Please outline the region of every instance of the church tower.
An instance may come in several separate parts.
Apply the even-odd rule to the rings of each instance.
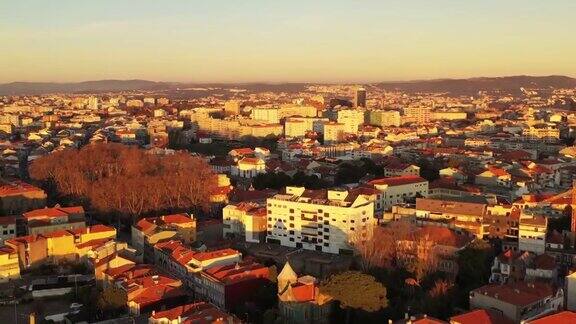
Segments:
[[[278,276],[277,278],[278,286],[278,294],[281,294],[285,292],[288,287],[292,284],[296,283],[298,279],[298,277],[294,270],[292,268],[288,261],[286,262],[282,270]]]

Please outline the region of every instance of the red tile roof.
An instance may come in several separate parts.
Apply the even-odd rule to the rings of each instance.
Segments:
[[[23,182],[18,180],[18,181],[7,182],[3,182],[0,186],[0,196],[8,196],[21,194],[29,192],[38,191],[44,192],[43,190],[30,184]]]
[[[257,278],[268,278],[268,268],[261,264],[249,261],[233,265],[217,266],[204,270],[204,273],[219,281],[224,284],[229,284]]]
[[[376,179],[369,182],[369,184],[374,185],[380,185],[397,186],[417,183],[426,182],[428,181],[419,176],[401,176],[399,177],[395,177]]]
[[[548,315],[541,318],[526,322],[528,323],[526,324],[555,324],[560,323],[565,324],[572,323],[576,323],[576,312],[568,311],[564,311],[552,315]]]
[[[219,323],[231,323],[227,320],[232,320],[232,323],[241,323],[240,320],[210,304],[205,302],[197,302],[199,303],[187,304],[163,311],[157,312],[151,315],[151,318],[156,320],[165,319],[172,321],[176,320],[180,318],[186,323],[206,324]]]
[[[23,214],[26,219],[45,218],[49,218],[62,217],[67,216],[71,214],[77,214],[84,213],[84,210],[82,206],[76,206],[74,207],[63,207],[43,208],[30,211]]]
[[[514,322],[506,318],[502,315],[496,312],[491,310],[478,309],[460,315],[454,316],[450,318],[450,323],[453,324],[513,324]]]
[[[540,282],[527,283],[522,282],[503,285],[495,284],[490,284],[473,290],[474,293],[481,294],[518,306],[526,306],[536,302],[541,301],[546,298],[554,295],[556,291],[553,287],[548,284]]]
[[[214,251],[200,252],[194,255],[194,259],[195,259],[202,262],[203,261],[229,256],[239,254],[239,252],[238,251],[233,249],[228,248],[226,249],[216,250]]]

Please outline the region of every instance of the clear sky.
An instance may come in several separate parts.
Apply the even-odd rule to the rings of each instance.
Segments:
[[[137,78],[162,81],[223,82],[268,81],[316,81],[337,82],[394,80],[527,74],[534,75],[558,74],[576,76],[576,0],[194,0],[0,0],[0,83],[15,81],[78,81],[110,78],[119,79]]]

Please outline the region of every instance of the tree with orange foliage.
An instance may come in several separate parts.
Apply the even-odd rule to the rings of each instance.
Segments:
[[[45,188],[53,188],[56,195],[70,199],[78,203],[85,203],[101,215],[119,216],[133,221],[143,214],[148,214],[190,210],[209,207],[210,195],[217,187],[217,178],[207,163],[201,159],[185,153],[178,153],[168,156],[160,156],[147,153],[143,150],[118,144],[97,144],[84,147],[79,150],[66,150],[52,154],[37,160],[30,167],[30,174],[33,179],[42,183]]]

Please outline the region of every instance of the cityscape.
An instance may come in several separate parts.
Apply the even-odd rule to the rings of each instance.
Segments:
[[[0,156],[0,323],[202,324],[207,323],[305,324],[354,323],[428,324],[533,324],[576,323],[576,75],[569,14],[576,4],[561,0],[550,3],[475,1],[464,3],[415,1],[410,5],[393,1],[246,2],[110,1],[47,3],[29,0],[0,3]]]

